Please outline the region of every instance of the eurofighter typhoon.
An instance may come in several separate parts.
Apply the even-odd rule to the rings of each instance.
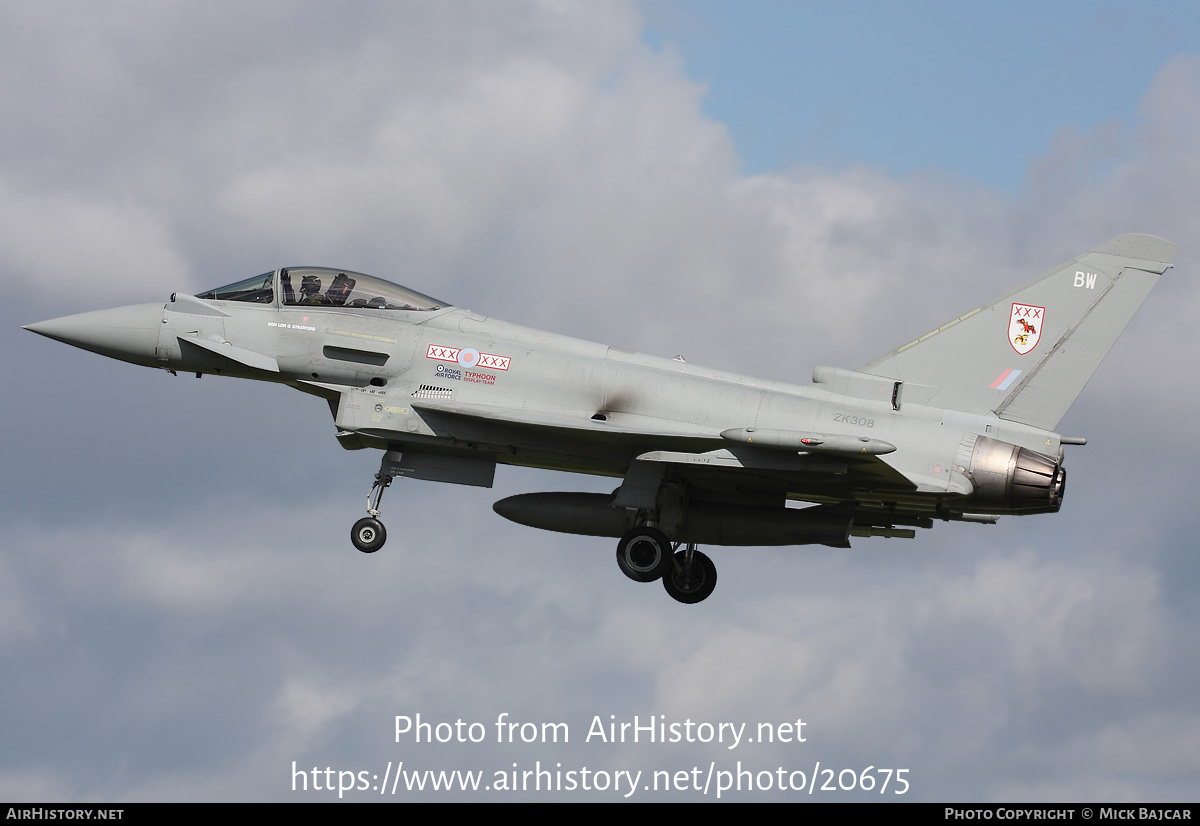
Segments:
[[[279,382],[327,400],[343,448],[382,450],[382,462],[350,540],[364,554],[379,551],[387,536],[378,514],[383,491],[398,477],[491,487],[497,463],[621,478],[613,494],[537,491],[495,502],[496,513],[520,524],[553,531],[616,538],[619,570],[637,582],[662,581],[668,595],[683,603],[698,603],[714,591],[717,569],[697,545],[823,545],[848,548],[852,537],[911,538],[938,520],[994,523],[998,516],[1057,512],[1064,496],[1063,446],[1086,442],[1054,432],[1060,421],[1179,248],[1153,235],[1120,235],[859,368],[815,367],[811,387],[757,379],[562,336],[486,317],[376,277],[335,268],[285,267],[193,296],[175,293],[168,301],[86,313],[27,325],[31,331],[106,356],[149,367]],[[812,503],[804,508],[784,507],[788,499]]]

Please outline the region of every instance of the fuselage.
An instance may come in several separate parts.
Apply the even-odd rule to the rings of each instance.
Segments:
[[[394,449],[398,446],[510,464],[622,477],[639,455],[667,452],[666,461],[685,462],[690,484],[782,504],[784,497],[826,504],[849,503],[862,510],[959,518],[963,515],[1030,511],[993,492],[981,498],[972,479],[972,459],[979,437],[1059,458],[1058,435],[991,416],[944,410],[901,392],[900,382],[832,368],[818,368],[808,387],[705,368],[678,360],[650,356],[501,321],[404,290],[405,298],[356,298],[368,278],[374,292],[397,286],[359,274],[313,268],[286,268],[195,297],[175,294],[169,302],[86,314],[30,326],[36,331],[117,358],[180,373],[217,374],[285,383],[328,400],[344,447]],[[348,284],[342,304],[309,300],[299,291],[301,281],[322,281]],[[816,445],[776,445],[767,434],[816,437]],[[852,450],[859,444],[887,444],[886,456]]]
[[[519,465],[620,478],[612,494],[560,491],[522,493],[493,503],[495,513],[520,524],[552,531],[619,538],[616,560],[624,575],[640,583],[661,580],[670,597],[689,604],[708,598],[716,584],[716,567],[696,545],[850,545],[851,536],[911,537],[938,519],[993,523],[1000,514],[1055,513],[1066,490],[1062,445],[1086,443],[1052,432],[1179,248],[1149,234],[1119,235],[854,370],[817,366],[807,386],[719,371],[533,329],[483,316],[371,275],[305,266],[263,273],[196,296],[174,294],[169,301],[70,316],[28,326],[35,332],[115,358],[179,373],[216,374],[283,383],[328,402],[342,447],[383,451],[363,516],[351,528],[351,542],[360,552],[375,554],[387,539],[379,508],[384,490],[397,478],[491,487],[497,464]],[[813,503],[806,508],[787,507],[788,499]]]

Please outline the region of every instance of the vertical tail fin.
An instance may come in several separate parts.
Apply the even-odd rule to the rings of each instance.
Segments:
[[[1143,234],[1126,234],[1115,237],[1017,289],[954,320],[859,369],[863,372],[936,387],[929,405],[978,413],[993,411],[1002,417],[1052,431],[1057,425],[1163,272],[1170,267],[1179,246],[1163,239]]]

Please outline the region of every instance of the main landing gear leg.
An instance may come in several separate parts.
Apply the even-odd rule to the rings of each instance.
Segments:
[[[378,519],[380,502],[384,491],[392,482],[393,478],[381,469],[375,476],[375,480],[367,498],[367,511],[369,515],[357,521],[352,528],[351,537],[353,545],[362,553],[373,553],[383,546],[386,540],[386,531],[382,522]]]
[[[716,585],[717,575],[715,566],[708,557],[697,549],[695,543],[688,543],[685,550],[677,551],[673,556],[671,565],[662,577],[665,590],[673,598],[681,603],[692,604],[702,601],[712,593]]]

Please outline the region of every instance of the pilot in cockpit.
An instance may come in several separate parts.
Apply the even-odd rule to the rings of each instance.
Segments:
[[[325,296],[321,294],[321,281],[316,275],[306,275],[302,278],[300,291],[301,295],[299,304],[322,304],[326,303]]]

